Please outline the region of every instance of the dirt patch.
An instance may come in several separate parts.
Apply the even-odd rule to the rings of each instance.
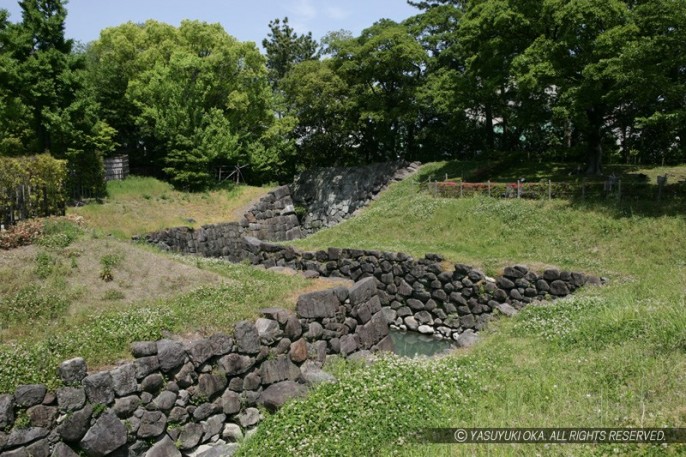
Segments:
[[[60,277],[64,284],[64,294],[75,297],[69,309],[71,315],[85,310],[92,311],[118,307],[122,305],[172,297],[192,290],[203,285],[218,285],[230,281],[220,275],[203,270],[148,251],[132,244],[111,239],[84,239],[76,242],[61,251],[49,250],[33,245],[1,252],[0,261],[0,276],[4,282],[0,293],[9,294],[29,285],[47,286],[51,278],[43,279],[36,275],[36,257],[44,251],[52,258],[61,272]],[[111,280],[103,280],[105,262],[110,264]]]
[[[73,287],[85,287],[88,294],[94,300],[83,300],[85,306],[108,307],[108,303],[132,303],[167,298],[193,290],[202,285],[218,285],[228,280],[217,274],[196,268],[139,248],[134,245],[112,240],[103,241],[91,240],[78,244],[82,254],[76,259],[79,274],[70,277],[68,283]],[[100,277],[104,269],[102,259],[107,256],[114,257],[115,264],[111,269],[112,281],[105,281]],[[72,306],[72,312],[80,311],[81,305]]]

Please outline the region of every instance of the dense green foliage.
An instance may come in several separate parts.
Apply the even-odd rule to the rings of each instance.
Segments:
[[[104,109],[104,117],[118,132],[118,141],[129,155],[132,166],[164,171],[178,187],[193,190],[203,189],[214,179],[217,167],[251,163],[253,176],[263,179],[274,179],[278,174],[278,157],[285,151],[271,142],[270,131],[277,122],[271,111],[271,95],[264,60],[253,43],[241,43],[226,33],[219,25],[184,20],[179,28],[149,20],[144,25],[129,23],[102,31],[100,38],[88,48],[89,74],[95,88],[95,97]],[[266,149],[273,161],[259,159]]]
[[[103,193],[104,172],[102,168],[102,155],[111,152],[115,145],[113,141],[114,130],[100,119],[99,108],[86,81],[84,55],[64,34],[64,23],[67,13],[64,1],[23,0],[19,2],[22,12],[22,21],[10,24],[6,10],[0,10],[0,156],[15,156],[49,151],[54,157],[69,160],[69,187],[76,190],[87,189],[89,194],[99,196]]]
[[[57,160],[46,154],[34,156],[14,158],[0,157],[0,211],[0,222],[9,223],[21,219],[40,216],[47,216],[64,213],[66,197],[65,185],[67,180],[67,171],[66,162],[62,160]]]
[[[290,181],[294,173],[311,166],[353,164],[401,158],[425,161],[522,153],[539,160],[585,161],[588,174],[601,174],[604,162],[649,163],[678,163],[686,157],[686,5],[686,0],[627,1],[507,0],[436,0],[412,2],[419,13],[399,24],[383,18],[356,36],[344,31],[331,32],[318,43],[309,34],[296,34],[286,18],[270,21],[262,55],[253,43],[240,43],[218,25],[184,20],[178,28],[151,20],[143,24],[128,23],[102,31],[99,39],[81,48],[64,37],[65,0],[21,0],[22,22],[13,25],[4,11],[0,11],[0,155],[17,155],[44,150],[69,161],[72,184],[102,192],[101,177],[94,172],[109,153],[128,153],[133,170],[169,179],[178,189],[201,190],[216,184],[219,168],[224,177],[239,165],[247,165],[242,174],[251,182]]]
[[[400,24],[382,19],[356,37],[344,32],[333,32],[322,40],[323,59],[296,64],[280,81],[290,113],[299,120],[294,132],[304,165],[365,162],[401,157],[426,161],[449,157],[482,156],[495,151],[524,152],[540,159],[586,160],[588,174],[601,174],[603,161],[638,163],[678,162],[684,160],[686,149],[684,85],[686,81],[683,34],[686,28],[686,3],[682,0],[661,0],[657,2],[532,0],[523,2],[438,0],[412,3],[422,12]]]
[[[267,56],[267,67],[270,72],[270,78],[274,84],[278,83],[292,68],[295,64],[310,60],[315,60],[318,56],[318,44],[312,37],[311,32],[305,35],[299,35],[290,27],[287,17],[282,20],[278,19],[273,20],[269,24],[270,33],[268,33],[268,38],[263,40],[262,44],[265,49]]]

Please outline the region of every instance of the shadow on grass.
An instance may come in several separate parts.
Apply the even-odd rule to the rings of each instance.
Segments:
[[[570,183],[574,188],[575,195],[567,198],[576,209],[601,212],[617,218],[623,218],[635,216],[654,217],[686,215],[686,181],[676,182],[686,176],[686,167],[676,167],[668,168],[657,166],[629,165],[607,165],[606,170],[607,176],[589,177],[582,174],[582,168],[576,163],[555,162],[545,163],[535,163],[525,160],[520,155],[511,158],[489,161],[452,161],[443,163],[437,167],[427,167],[419,171],[419,183],[425,183],[429,181],[462,180],[468,183],[492,181],[490,183],[514,183],[523,177],[526,183],[537,183],[549,180],[555,183]],[[617,198],[616,187],[613,194],[605,196],[603,189],[604,183],[611,175],[621,180],[621,199]],[[662,196],[658,199],[658,187],[655,176],[672,170],[672,181],[663,189]],[[585,196],[581,195],[582,182],[585,183]]]
[[[618,219],[636,216],[657,218],[667,216],[673,217],[678,216],[686,216],[686,198],[680,197],[673,198],[665,198],[660,201],[644,199],[625,199],[618,201],[615,199],[574,199],[570,201],[574,208],[583,211],[589,211],[602,212]]]

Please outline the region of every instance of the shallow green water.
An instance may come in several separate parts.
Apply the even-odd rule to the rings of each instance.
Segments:
[[[407,332],[391,330],[390,335],[393,346],[393,352],[398,355],[405,357],[430,356],[446,351],[455,347],[454,342],[447,340],[441,340],[428,335],[424,335],[414,332]]]

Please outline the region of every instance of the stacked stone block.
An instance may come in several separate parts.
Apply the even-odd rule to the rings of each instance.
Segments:
[[[45,385],[20,385],[13,394],[0,395],[0,456],[69,457],[80,455],[91,457],[116,456],[160,456],[164,457],[230,455],[237,449],[237,441],[254,430],[261,419],[260,406],[274,412],[288,400],[305,394],[310,385],[334,379],[319,368],[328,354],[349,355],[362,349],[376,349],[388,344],[388,324],[382,312],[375,281],[371,278],[359,282],[349,289],[344,287],[300,296],[296,313],[276,308],[263,310],[261,319],[236,323],[233,335],[218,334],[191,342],[169,340],[133,343],[131,349],[133,360],[106,371],[89,373],[84,360],[77,358],[63,362],[57,370],[64,386],[50,393]]]
[[[301,229],[306,236],[323,228],[333,226],[354,215],[357,210],[366,206],[382,191],[391,183],[404,179],[418,170],[421,165],[417,162],[409,164],[403,161],[380,163],[360,167],[344,168],[321,168],[309,170],[297,176],[291,187],[292,194],[295,204],[306,209],[305,214],[301,221]]]

